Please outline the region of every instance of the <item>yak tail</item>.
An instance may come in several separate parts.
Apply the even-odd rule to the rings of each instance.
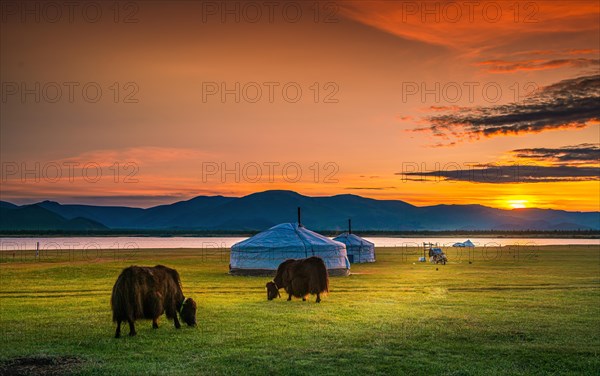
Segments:
[[[143,303],[143,295],[139,284],[136,280],[136,272],[130,267],[123,270],[123,271],[119,276],[113,288],[111,298],[111,303],[113,314],[113,321],[135,320],[139,318],[143,317],[144,308]]]

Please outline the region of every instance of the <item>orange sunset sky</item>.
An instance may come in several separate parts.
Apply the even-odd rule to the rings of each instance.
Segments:
[[[399,1],[271,2],[154,1],[148,2],[88,2],[72,7],[49,8],[44,2],[3,3],[0,36],[2,96],[0,116],[1,199],[22,205],[48,199],[61,202],[148,207],[204,195],[240,196],[269,189],[290,189],[306,195],[354,194],[379,199],[400,199],[415,205],[478,204],[502,208],[532,207],[592,211],[600,207],[600,2],[595,1]]]

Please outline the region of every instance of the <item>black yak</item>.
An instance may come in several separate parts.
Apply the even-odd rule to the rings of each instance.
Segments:
[[[117,323],[115,338],[120,338],[121,321],[128,321],[130,329],[129,336],[136,336],[135,323],[136,319],[152,319],[153,328],[158,328],[158,317],[165,313],[168,319],[173,319],[176,328],[180,328],[177,313],[188,326],[196,326],[196,302],[190,298],[185,298],[182,292],[179,274],[176,270],[160,265],[153,267],[132,266],[125,268],[119,276],[112,290],[111,303],[113,314],[113,321]]]
[[[329,292],[329,283],[327,271],[325,264],[321,258],[317,257],[310,257],[310,258],[294,260],[294,259],[287,260],[280,264],[274,279],[266,284],[267,290],[267,299],[271,300],[279,296],[279,289],[284,288],[288,295],[288,302],[293,296],[301,298],[304,302],[308,294],[316,294],[317,298],[316,301],[318,304],[321,300],[320,294]]]

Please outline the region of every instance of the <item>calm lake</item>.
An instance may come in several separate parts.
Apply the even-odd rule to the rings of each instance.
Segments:
[[[29,237],[25,238],[0,238],[0,250],[4,251],[27,250],[35,250],[38,241],[42,250],[90,249],[142,249],[151,248],[155,249],[200,248],[229,248],[234,244],[247,238],[245,237]],[[477,247],[511,246],[516,245],[522,246],[531,245],[539,246],[546,245],[581,245],[600,246],[600,239],[521,238],[476,238],[469,238]],[[442,247],[451,247],[454,243],[466,241],[468,238],[438,238],[434,237],[426,238],[380,237],[364,237],[379,247],[421,247],[425,241],[435,243]]]

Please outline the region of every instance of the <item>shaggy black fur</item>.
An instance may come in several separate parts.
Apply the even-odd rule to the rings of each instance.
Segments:
[[[285,261],[279,265],[276,276],[272,282],[267,283],[267,296],[270,301],[279,295],[278,289],[284,288],[288,295],[288,302],[293,296],[305,299],[310,294],[316,294],[317,298],[315,302],[319,303],[321,299],[320,295],[329,291],[329,283],[327,271],[325,264],[321,258],[317,257],[310,257],[310,258],[295,260],[291,259]]]
[[[125,268],[119,276],[112,290],[111,303],[113,314],[113,321],[117,323],[115,338],[120,338],[121,322],[128,321],[130,329],[129,336],[136,336],[135,323],[136,319],[152,319],[154,328],[158,328],[158,317],[165,313],[168,319],[173,319],[176,329],[181,327],[177,316],[178,312],[183,321],[190,326],[196,326],[196,303],[192,298],[185,299],[182,292],[179,274],[176,270],[160,265],[153,267],[132,266]]]

